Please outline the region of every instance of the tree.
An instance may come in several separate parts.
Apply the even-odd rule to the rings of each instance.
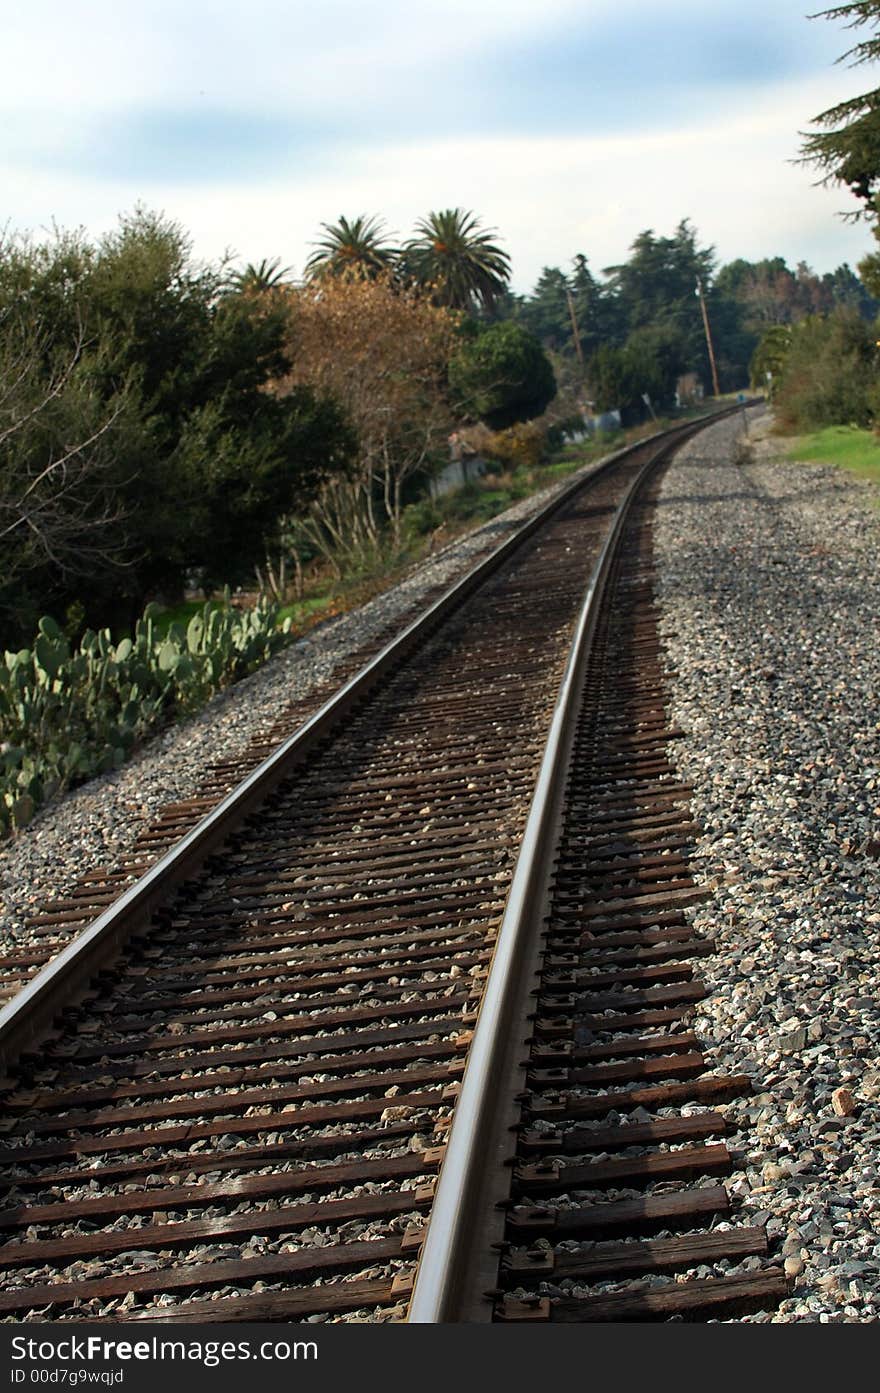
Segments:
[[[761,341],[776,342],[766,334],[769,329],[794,325],[812,314],[826,315],[837,309],[852,309],[869,321],[877,315],[877,304],[848,265],[844,264],[820,277],[803,261],[793,271],[781,256],[752,262],[740,258],[722,267],[715,278],[712,323],[722,382],[731,388],[741,386],[746,377],[746,365],[750,365],[750,380],[754,383],[754,355]]]
[[[628,326],[614,291],[614,285],[601,285],[590,270],[586,257],[579,252],[573,259],[571,275],[569,279],[582,352],[586,358],[603,342],[622,343],[628,331]]]
[[[190,577],[208,586],[243,581],[276,538],[281,514],[307,502],[324,477],[317,464],[324,453],[331,469],[345,453],[344,425],[338,409],[317,410],[311,395],[292,394],[282,407],[265,389],[288,368],[285,351],[286,309],[279,286],[271,296],[230,292],[222,269],[193,262],[190,240],[180,225],[140,208],[98,245],[94,266],[81,291],[89,313],[107,339],[107,382],[119,374],[131,375],[142,397],[146,448],[138,470],[123,493],[126,511],[137,526],[130,545],[137,562],[129,572],[128,606],[135,612],[151,594],[177,595]]]
[[[876,319],[880,308],[880,304],[869,292],[861,278],[856,275],[847,263],[843,263],[832,272],[825,273],[821,278],[834,307],[854,310],[864,319],[870,321]]]
[[[332,470],[343,468],[352,440],[338,406],[304,388],[279,401],[267,388],[288,370],[285,342],[287,313],[282,291],[246,293],[229,285],[227,268],[195,264],[185,231],[160,215],[136,208],[111,234],[92,246],[79,234],[60,233],[41,245],[22,238],[0,242],[0,349],[10,365],[23,350],[2,333],[16,323],[29,370],[16,390],[17,416],[39,405],[27,430],[17,428],[8,453],[29,492],[5,494],[30,508],[65,476],[65,516],[78,524],[84,564],[49,564],[48,555],[28,568],[27,591],[43,612],[75,601],[88,569],[88,619],[91,624],[124,624],[158,593],[174,598],[189,580],[238,583],[276,541],[281,515],[307,505]],[[119,567],[97,564],[92,534],[99,521],[101,554]],[[17,601],[3,573],[0,588],[13,607]],[[41,516],[49,519],[47,495]]]
[[[781,378],[792,340],[792,328],[788,325],[774,324],[765,330],[755,350],[750,363],[750,383],[753,389],[767,392],[768,396],[772,397]]]
[[[600,412],[624,409],[639,396],[641,384],[632,380],[631,364],[623,350],[610,344],[604,344],[592,355],[587,365],[587,375],[595,408]]]
[[[686,365],[685,348],[681,336],[670,326],[657,325],[644,327],[632,333],[621,349],[608,344],[600,347],[587,363],[587,376],[596,408],[601,412],[618,409],[624,425],[635,423],[648,415],[643,396],[648,396],[654,409],[672,405],[677,380]]]
[[[43,597],[58,597],[72,583],[110,573],[118,579],[127,561],[119,499],[120,459],[126,457],[130,427],[131,396],[123,387],[110,402],[103,403],[94,390],[94,361],[82,338],[69,353],[53,351],[49,335],[9,311],[0,316],[0,607],[7,632],[17,637],[31,631],[43,608]]]
[[[516,317],[545,347],[556,350],[570,348],[572,344],[572,328],[568,300],[570,285],[567,275],[558,267],[544,267],[531,295],[523,300],[517,310]]]
[[[305,386],[298,386],[283,397],[259,389],[248,392],[243,400],[232,387],[191,414],[174,457],[174,468],[180,483],[178,498],[187,515],[185,554],[188,568],[198,573],[206,590],[244,579],[282,549],[286,518],[293,510],[305,510],[331,479],[345,475],[355,448],[354,435],[339,406]],[[247,399],[251,405],[246,427],[235,420]]]
[[[345,472],[355,444],[342,409],[330,399],[303,385],[281,397],[269,388],[286,373],[289,363],[284,344],[287,327],[287,302],[280,286],[270,295],[221,295],[212,302],[205,333],[192,343],[189,403],[165,471],[174,479],[184,524],[177,550],[182,570],[200,575],[206,587],[240,581],[278,545],[283,517],[295,508],[305,508],[333,472]],[[152,550],[167,556],[170,534],[166,509],[156,518],[163,535],[152,538]]]
[[[430,287],[438,305],[470,313],[480,307],[488,311],[505,291],[510,275],[510,258],[492,239],[495,230],[482,231],[477,216],[460,208],[428,213],[416,226],[416,235],[404,247],[403,262],[406,272],[421,286]]]
[[[639,235],[633,244],[629,261],[608,269],[610,288],[630,335],[635,331],[651,327],[679,337],[684,346],[683,368],[698,370],[704,380],[709,380],[709,364],[696,285],[699,278],[704,286],[710,317],[714,308],[712,288],[714,253],[711,248],[698,248],[695,229],[685,220],[679,224],[671,238],[657,237],[650,229]]]
[[[635,383],[639,384],[639,397],[644,393],[648,394],[654,407],[658,409],[670,409],[674,406],[677,381],[690,365],[685,335],[675,326],[659,324],[646,326],[632,332],[627,339],[624,349]]]
[[[864,206],[848,217],[877,216],[874,201],[880,179],[880,89],[873,90],[836,104],[814,118],[811,124],[820,129],[803,135],[801,163],[811,164],[821,171],[823,183],[833,182],[845,185]],[[861,41],[841,55],[839,62],[850,59],[852,67],[880,59],[880,3],[876,0],[861,1],[834,6],[810,17],[846,21],[846,27],[854,30],[869,25],[874,31],[872,37]]]
[[[586,257],[579,253],[573,258],[571,274],[567,274],[555,267],[545,267],[531,296],[524,299],[516,310],[516,318],[540,340],[546,349],[574,356],[579,362],[581,357],[586,358],[604,342],[622,342],[626,329],[612,294],[596,280],[589,268]],[[575,342],[575,322],[579,341]]]
[[[740,286],[738,298],[747,315],[746,322],[753,331],[758,332],[771,325],[789,324],[801,317],[795,278],[783,258],[777,257],[757,263],[747,271]]]
[[[284,284],[285,278],[290,273],[290,268],[281,266],[279,257],[270,261],[264,258],[256,265],[249,263],[242,269],[232,273],[229,278],[229,289],[244,294],[262,294],[275,289]]]
[[[437,452],[443,448],[452,422],[446,389],[447,364],[457,340],[458,318],[413,287],[401,288],[389,274],[369,279],[357,274],[314,282],[288,294],[287,345],[291,367],[277,386],[282,395],[302,385],[340,402],[357,436],[356,464],[348,475],[334,474],[306,514],[306,529],[314,545],[335,565],[341,556],[352,565],[382,545],[382,515],[390,526],[395,545],[399,542],[404,486],[413,475],[430,467]]]
[[[552,367],[538,340],[520,325],[509,321],[485,329],[476,336],[465,341],[449,363],[450,384],[465,413],[473,419],[482,420],[495,431],[540,415],[556,394],[556,383]]]
[[[758,333],[752,323],[744,298],[744,287],[753,264],[740,258],[721,267],[715,277],[708,296],[719,381],[723,391],[740,390],[748,382],[748,366],[758,341]]]
[[[360,215],[350,222],[342,215],[336,224],[321,223],[326,235],[316,243],[316,249],[308,259],[305,270],[307,278],[318,276],[357,273],[367,277],[381,276],[391,270],[396,262],[399,253],[386,239],[384,223],[379,218]]]

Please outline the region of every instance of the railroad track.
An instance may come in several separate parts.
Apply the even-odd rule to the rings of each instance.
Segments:
[[[729,1165],[723,1114],[706,1108],[745,1089],[747,1080],[715,1078],[685,1023],[700,990],[691,966],[711,946],[691,938],[683,909],[703,894],[687,875],[687,792],[671,770],[651,591],[649,499],[625,516],[619,509],[633,483],[682,439],[681,434],[627,451],[555,503],[385,650],[261,764],[258,740],[246,780],[203,816],[236,771],[212,771],[203,798],[168,813],[141,856],[157,861],[111,905],[113,881],[91,883],[55,916],[100,911],[89,927],[31,978],[0,1015],[0,1047],[7,1071],[1,1151],[9,1192],[0,1216],[1,1318],[195,1321],[352,1319],[592,1320],[732,1314],[777,1302],[786,1292],[761,1234],[732,1225],[720,1176]],[[582,607],[587,583],[601,589],[600,561],[618,595],[613,611]],[[631,1275],[677,1273],[634,1291]],[[605,544],[613,520],[624,550]]]

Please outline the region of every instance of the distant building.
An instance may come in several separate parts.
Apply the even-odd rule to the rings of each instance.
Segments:
[[[583,431],[578,433],[569,433],[567,438],[575,440],[592,437],[599,433],[612,433],[622,428],[621,413],[618,409],[614,409],[598,413],[593,412],[591,402],[583,410]]]
[[[469,439],[466,431],[454,431],[448,438],[450,456],[449,463],[438,473],[430,479],[430,491],[432,498],[438,498],[463,486],[486,472],[486,462]]]
[[[702,382],[697,373],[689,372],[679,377],[676,384],[675,403],[677,407],[691,406],[702,402],[705,396],[705,392]]]

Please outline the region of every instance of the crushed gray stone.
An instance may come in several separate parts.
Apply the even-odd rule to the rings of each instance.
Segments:
[[[756,1091],[726,1110],[737,1131],[729,1145],[740,1154],[728,1187],[740,1202],[740,1221],[766,1223],[773,1257],[787,1265],[793,1293],[776,1311],[745,1318],[754,1323],[863,1323],[880,1315],[880,991],[880,740],[878,616],[880,612],[880,489],[833,466],[789,462],[766,414],[720,423],[684,447],[664,479],[655,533],[674,720],[688,735],[675,747],[680,773],[694,784],[692,810],[703,831],[698,843],[698,878],[715,890],[714,900],[691,914],[697,928],[717,939],[718,952],[702,969],[711,994],[696,1021],[718,1069],[752,1074]]]

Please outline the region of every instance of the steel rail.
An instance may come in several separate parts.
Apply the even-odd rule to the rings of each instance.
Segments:
[[[731,412],[733,408],[663,431],[609,455],[587,474],[579,474],[512,535],[450,587],[432,605],[405,628],[203,818],[50,962],[0,1011],[0,1068],[7,1069],[38,1035],[48,1032],[57,1013],[80,998],[93,978],[136,931],[144,926],[172,889],[195,874],[240,823],[260,805],[275,786],[286,777],[366,698],[388,670],[400,663],[457,609],[562,507],[602,475],[611,471],[620,460],[654,441],[678,439]]]
[[[536,931],[547,913],[554,854],[558,842],[566,779],[598,616],[611,566],[635,499],[649,474],[681,442],[664,442],[634,478],[617,511],[587,585],[549,729],[545,749],[454,1112],[407,1314],[408,1323],[492,1320],[491,1304],[482,1294],[496,1283],[497,1261],[491,1246],[502,1239],[504,1221],[492,1180],[509,1166],[510,1129],[516,1122],[515,1099],[525,1085],[521,1033],[514,1027],[527,1017],[539,970],[540,938]]]

